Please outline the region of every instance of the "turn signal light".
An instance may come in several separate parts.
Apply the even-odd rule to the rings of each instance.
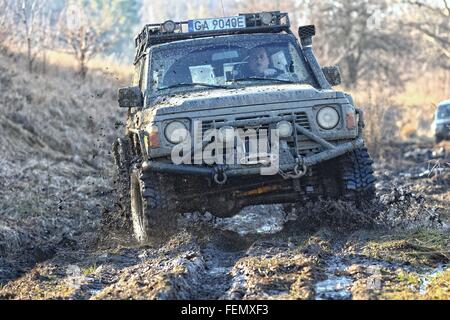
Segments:
[[[150,126],[152,127],[147,128],[147,134],[145,138],[146,141],[145,141],[148,149],[152,149],[159,148],[161,144],[160,142],[159,131],[158,127],[154,126]]]

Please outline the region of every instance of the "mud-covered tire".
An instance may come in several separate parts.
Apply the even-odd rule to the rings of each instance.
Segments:
[[[344,200],[353,201],[360,203],[370,201],[374,199],[376,194],[375,185],[376,179],[374,175],[373,162],[367,149],[368,148],[360,148],[340,158],[342,186],[342,195]]]
[[[130,143],[129,139],[126,138],[122,139],[117,139],[112,146],[112,154],[116,167],[116,171],[114,175],[114,179],[113,206],[103,208],[101,227],[102,237],[106,239],[114,235],[129,235],[131,230],[130,208],[130,169],[132,160],[131,155]]]
[[[131,143],[128,138],[119,138],[114,142],[112,150],[116,166],[120,173],[125,172],[128,176],[132,160],[132,154]]]
[[[173,180],[169,177],[154,173],[143,172],[141,169],[135,169],[131,171],[130,182],[131,215],[133,234],[136,241],[141,244],[145,243],[153,237],[158,237],[164,235],[172,226],[176,224],[176,210],[178,206],[173,186]]]

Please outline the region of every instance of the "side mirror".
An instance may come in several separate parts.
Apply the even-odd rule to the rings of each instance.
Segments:
[[[330,67],[323,67],[322,70],[327,80],[332,87],[340,85],[342,82],[340,68],[337,66],[332,66]]]
[[[120,108],[142,108],[143,106],[144,98],[143,100],[143,95],[139,86],[134,86],[130,87],[127,87],[119,89],[118,94],[118,100]]]

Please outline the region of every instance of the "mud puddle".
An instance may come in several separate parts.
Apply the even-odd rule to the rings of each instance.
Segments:
[[[428,287],[434,279],[435,279],[447,269],[450,268],[450,266],[448,265],[441,265],[436,268],[432,268],[427,270],[428,271],[423,271],[419,273],[420,284],[419,293],[424,296],[427,292]]]
[[[353,279],[349,276],[344,274],[350,265],[346,262],[339,256],[334,256],[327,264],[325,270],[325,274],[326,280],[321,281],[315,284],[315,294],[316,292],[315,300],[351,300],[352,296],[351,289],[353,283]]]

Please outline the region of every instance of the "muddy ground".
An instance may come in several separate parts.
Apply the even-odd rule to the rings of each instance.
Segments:
[[[113,236],[96,231],[100,225],[98,213],[93,212],[88,219],[80,220],[80,226],[73,227],[74,234],[65,234],[59,239],[47,239],[31,253],[21,252],[23,256],[2,260],[0,297],[6,299],[446,299],[450,298],[450,270],[448,266],[450,255],[448,191],[449,177],[447,158],[430,154],[434,159],[418,159],[414,154],[411,160],[401,160],[402,166],[392,167],[386,163],[377,167],[379,201],[367,208],[359,210],[350,204],[330,202],[311,203],[301,207],[263,206],[247,208],[236,218],[224,220],[195,213],[180,216],[177,228],[168,239],[153,242],[143,247],[137,247],[120,235]],[[102,197],[113,204],[112,191],[103,185]],[[413,146],[413,152],[420,150]],[[21,258],[24,264],[20,267]]]
[[[40,93],[61,85],[57,77],[52,81],[37,76],[31,80],[9,66],[8,60],[1,58],[0,85],[7,90],[0,90],[0,150],[0,299],[450,299],[450,214],[449,207],[450,197],[449,144],[437,146],[430,142],[388,144],[376,165],[378,199],[371,205],[358,209],[354,205],[338,202],[317,202],[294,207],[262,206],[246,208],[234,219],[218,219],[209,214],[188,213],[181,216],[169,238],[151,241],[148,245],[137,247],[128,236],[103,225],[101,217],[121,210],[116,205],[114,177],[109,150],[112,138],[122,130],[113,94],[108,93],[117,85],[99,77],[90,79],[90,83],[76,87],[69,83],[63,92],[71,92],[70,96],[51,95]],[[99,113],[98,105],[106,106]]]

